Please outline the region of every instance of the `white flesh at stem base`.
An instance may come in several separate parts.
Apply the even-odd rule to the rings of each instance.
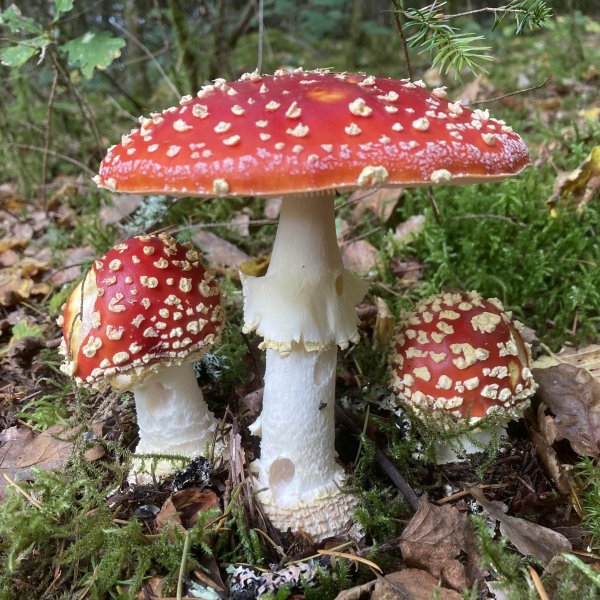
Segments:
[[[268,272],[263,278],[246,278],[244,282],[246,331],[255,329],[265,338],[262,346],[267,349],[263,410],[254,431],[262,431],[261,456],[254,464],[260,501],[274,525],[280,529],[303,530],[317,540],[341,533],[350,521],[354,500],[340,488],[344,480],[343,469],[337,464],[334,446],[334,409],[337,347],[358,339],[355,305],[363,297],[367,287],[344,268],[335,233],[334,196],[284,197],[279,225]]]
[[[435,461],[437,465],[466,461],[469,455],[484,451],[494,440],[498,440],[506,436],[507,432],[505,427],[499,425],[489,428],[471,430],[468,435],[462,435],[451,442],[437,442],[435,445]]]
[[[184,456],[191,458],[206,454],[214,442],[216,419],[209,410],[195,376],[192,363],[187,363],[182,365],[165,368],[146,379],[143,383],[132,390],[134,395],[140,440],[134,454],[160,454]],[[182,465],[175,461],[163,460],[158,461],[135,459],[130,479],[140,483],[144,480],[152,480],[152,473],[157,478],[173,472]]]

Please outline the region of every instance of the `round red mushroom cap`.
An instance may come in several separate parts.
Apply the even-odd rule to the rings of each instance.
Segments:
[[[323,70],[305,72],[300,69],[293,72],[279,71],[272,75],[246,74],[238,81],[217,80],[199,91],[196,97],[185,96],[179,105],[139,120],[141,125],[110,149],[102,162],[96,182],[102,187],[121,192],[163,193],[174,195],[272,195],[363,187],[484,181],[513,175],[528,165],[528,152],[523,140],[501,121],[490,118],[487,110],[471,110],[447,100],[444,87],[429,92],[421,81],[398,80]]]
[[[96,385],[107,382],[116,387],[128,388],[162,367],[185,362],[200,356],[217,340],[223,325],[223,312],[219,289],[213,275],[201,265],[196,251],[177,243],[169,236],[162,234],[135,237],[120,243],[95,262],[63,307],[63,314],[59,323],[63,328],[63,342],[61,348],[65,361],[61,368],[80,385]]]
[[[393,341],[391,359],[392,387],[402,401],[420,414],[450,414],[459,419],[484,417],[496,412],[506,413],[509,417],[518,416],[527,405],[536,388],[530,369],[530,352],[519,331],[521,324],[513,320],[498,299],[484,299],[476,292],[435,294],[419,304],[414,312],[404,315]]]

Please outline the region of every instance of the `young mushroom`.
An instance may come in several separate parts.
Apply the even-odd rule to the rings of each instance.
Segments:
[[[531,359],[529,346],[521,336],[522,325],[511,317],[496,298],[485,300],[475,291],[437,294],[420,302],[413,312],[403,315],[403,322],[398,328],[393,340],[390,360],[393,388],[401,402],[436,429],[449,430],[474,426],[468,434],[459,438],[454,446],[461,446],[461,453],[466,454],[482,451],[500,429],[495,428],[521,416],[536,388],[530,368]],[[439,443],[436,448],[436,459],[439,464],[459,459],[448,444]],[[478,426],[479,422],[486,417],[489,423]]]
[[[342,490],[344,475],[334,449],[334,406],[337,348],[359,340],[355,307],[368,288],[344,268],[336,239],[334,205],[336,190],[405,185],[472,182],[504,178],[522,170],[528,163],[527,149],[521,138],[501,122],[491,119],[486,110],[471,111],[446,100],[444,88],[428,92],[422,83],[321,70],[306,72],[299,69],[292,72],[280,70],[270,77],[250,72],[234,82],[219,80],[182,99],[180,105],[141,119],[141,125],[108,151],[96,182],[112,191],[195,196],[283,196],[279,226],[266,276],[243,278],[245,332],[256,330],[267,353],[263,410],[255,431],[262,432],[261,455],[254,465],[261,503],[275,525],[282,529],[303,530],[317,540],[342,532],[350,518],[354,500]]]
[[[202,455],[214,440],[216,420],[208,408],[196,380],[191,362],[201,357],[219,338],[223,324],[223,313],[219,289],[213,275],[202,266],[195,251],[177,243],[169,236],[162,234],[135,237],[120,243],[95,262],[66,302],[58,324],[64,328],[61,349],[64,359],[61,369],[74,378],[77,385],[95,388],[108,384],[118,390],[131,390],[135,400],[140,440],[135,454],[180,455],[190,457]],[[174,471],[174,461],[160,459],[151,471],[158,477]],[[136,460],[132,480],[143,481],[149,479],[150,460],[143,469],[141,460]]]

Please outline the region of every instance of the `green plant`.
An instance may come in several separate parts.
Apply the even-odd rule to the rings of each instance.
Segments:
[[[480,13],[491,13],[494,17],[493,31],[508,15],[513,16],[516,22],[515,35],[519,35],[527,29],[539,28],[545,25],[553,14],[544,0],[514,0],[503,6],[494,8],[490,7],[465,11],[458,14],[445,14],[442,10],[446,3],[435,1],[423,8],[406,7],[404,0],[392,0],[396,14],[400,20],[400,26],[407,31],[415,31],[405,40],[409,46],[419,48],[421,53],[428,53],[433,67],[438,67],[443,74],[454,68],[459,77],[463,66],[475,74],[486,71],[482,63],[493,59],[489,52],[492,47],[480,45],[486,39],[480,34],[463,31],[449,24],[451,20]]]

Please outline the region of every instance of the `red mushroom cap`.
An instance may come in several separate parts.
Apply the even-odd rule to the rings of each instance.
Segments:
[[[270,195],[362,187],[480,181],[514,175],[529,164],[527,149],[522,139],[501,121],[490,118],[487,110],[471,110],[446,100],[444,87],[428,92],[423,83],[320,70],[304,72],[300,69],[293,72],[279,71],[272,76],[246,74],[238,81],[227,83],[223,79],[202,88],[197,95],[182,98],[180,105],[141,119],[141,126],[122,138],[122,142],[111,148],[102,163],[96,182],[102,187],[121,192],[163,193],[174,195]]]
[[[530,350],[519,333],[520,323],[515,322],[497,299],[484,300],[477,292],[463,293],[447,293],[434,295],[419,304],[414,312],[404,316],[404,322],[395,335],[391,359],[393,388],[402,400],[421,413],[449,413],[460,419],[472,417],[480,418],[498,411],[517,416],[527,405],[536,388],[530,369]]]
[[[213,275],[200,264],[197,252],[177,243],[172,237],[162,234],[136,237],[119,244],[95,262],[64,306],[60,323],[63,327],[63,342],[61,350],[65,357],[62,369],[69,374],[81,385],[96,385],[107,381],[116,387],[130,387],[161,367],[188,361],[203,354],[220,334],[224,322],[219,289]]]

